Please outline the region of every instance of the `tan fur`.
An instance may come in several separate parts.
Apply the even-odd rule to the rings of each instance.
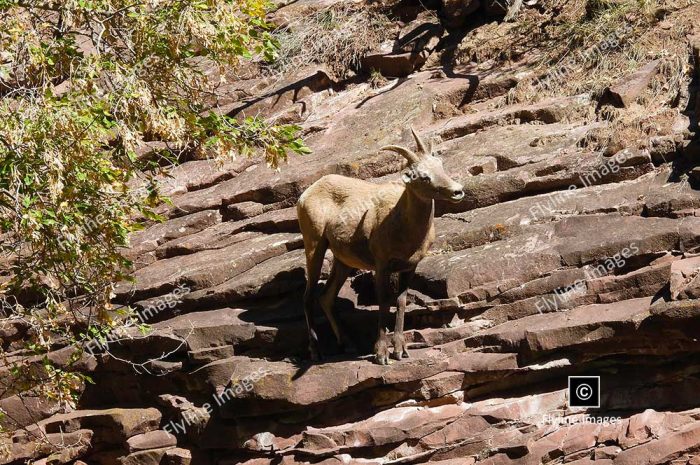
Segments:
[[[419,155],[401,147],[391,146],[386,148],[399,152],[409,160],[408,170],[402,176],[405,185],[395,183],[377,184],[337,175],[324,176],[308,188],[299,199],[297,206],[299,223],[304,240],[307,263],[307,287],[305,297],[305,306],[312,358],[318,356],[312,313],[313,307],[313,290],[318,280],[325,250],[330,248],[334,256],[333,268],[320,303],[330,322],[339,343],[347,347],[351,343],[343,335],[333,315],[333,302],[342,284],[353,269],[375,270],[377,296],[380,303],[379,334],[375,350],[378,363],[388,363],[384,328],[382,322],[389,310],[390,299],[389,278],[392,273],[400,273],[396,325],[394,333],[394,357],[408,356],[403,339],[403,318],[408,280],[432,244],[435,235],[433,222],[434,198],[459,200],[464,196],[462,187],[445,174],[441,161],[431,155],[414,132],[419,151]]]
[[[300,197],[297,208],[302,234],[312,240],[326,238],[335,258],[353,268],[367,270],[376,270],[377,263],[388,263],[393,259],[405,262],[403,267],[396,266],[390,271],[403,271],[418,263],[432,243],[434,236],[431,203],[419,199],[407,192],[404,186],[397,184],[374,184],[361,180],[328,174],[314,184]]]

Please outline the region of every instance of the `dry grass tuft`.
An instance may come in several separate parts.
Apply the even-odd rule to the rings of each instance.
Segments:
[[[381,88],[389,82],[386,77],[384,77],[380,71],[372,68],[368,82],[371,88],[376,89]]]
[[[672,127],[678,114],[673,109],[665,108],[649,113],[638,111],[626,111],[610,107],[606,107],[601,113],[601,119],[607,121],[607,125],[589,132],[579,145],[595,151],[601,151],[611,155],[625,148],[648,149],[651,138],[659,136],[667,136],[673,133]]]
[[[576,95],[586,93],[597,99],[607,87],[650,61],[661,58],[664,64],[660,75],[664,76],[663,82],[656,83],[654,101],[664,100],[668,102],[682,101],[683,86],[687,86],[687,74],[683,64],[687,62],[686,36],[693,25],[686,19],[700,13],[697,0],[541,0],[538,9],[528,8],[522,11],[515,23],[492,23],[466,34],[455,55],[457,65],[469,62],[484,66],[499,67],[508,62],[527,60],[529,69],[535,69],[535,77],[523,80],[509,92],[503,104],[534,102],[548,97]]]
[[[520,17],[516,26],[495,24],[489,25],[492,40],[485,36],[479,39],[490,49],[480,51],[498,67],[504,60],[528,60],[528,68],[535,68],[535,77],[521,80],[499,104],[530,103],[551,97],[587,94],[597,100],[611,84],[618,82],[653,60],[661,60],[650,86],[630,108],[620,109],[604,106],[593,119],[608,122],[602,127],[590,132],[580,145],[596,150],[611,152],[627,147],[646,148],[651,137],[671,134],[679,112],[686,109],[690,101],[689,89],[693,71],[689,58],[687,37],[692,33],[693,24],[688,18],[700,17],[700,2],[696,0],[545,0],[539,12],[531,9]],[[505,30],[512,37],[509,43],[499,42]],[[480,57],[472,54],[470,60],[479,62]],[[462,44],[467,51],[471,45]]]
[[[376,50],[381,43],[395,35],[396,29],[391,20],[378,9],[340,3],[293,22],[273,33],[281,45],[277,59],[267,67],[269,71],[280,74],[316,63],[324,65],[338,77],[345,77],[351,72],[359,69],[361,59],[369,51]]]

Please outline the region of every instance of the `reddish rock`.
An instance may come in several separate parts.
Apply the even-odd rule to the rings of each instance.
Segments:
[[[164,243],[155,250],[156,257],[160,259],[181,255],[189,254],[204,250],[219,249],[256,237],[260,237],[260,233],[291,232],[300,232],[296,215],[296,208],[283,208],[279,210],[271,210],[251,218],[235,221],[228,221],[214,225],[199,232]]]
[[[240,319],[240,315],[245,312],[240,309],[224,308],[205,312],[199,312],[182,315],[154,325],[156,331],[174,335],[187,341],[187,346],[190,351],[199,351],[229,345],[234,345],[253,338],[255,334],[255,325]],[[154,333],[148,337],[155,337],[159,333]]]
[[[171,434],[166,431],[160,430],[155,430],[133,436],[127,440],[128,451],[132,453],[138,451],[152,449],[165,448],[175,446],[178,440]]]
[[[427,449],[438,449],[446,445],[454,443],[466,438],[475,437],[489,429],[489,424],[483,417],[476,415],[464,415],[443,428],[420,439],[420,444]]]
[[[576,461],[566,462],[572,465],[614,465],[615,461],[608,459],[597,459],[593,460],[589,458],[583,458],[585,459],[574,460]]]
[[[159,449],[153,449],[134,452],[118,459],[118,463],[121,465],[159,465],[163,459],[168,449],[164,448]]]
[[[34,460],[44,457],[47,464],[66,464],[85,454],[93,445],[93,431],[86,429],[79,429],[70,432],[48,433],[22,431],[14,435],[10,441],[0,440],[0,445],[4,453],[0,457],[0,464],[11,464],[23,462],[38,463]]]
[[[297,289],[301,289],[304,285],[304,256],[303,251],[297,250],[279,256],[274,259],[264,261],[237,275],[217,285],[189,293],[183,296],[183,306],[194,308],[201,306],[211,307],[220,306],[233,302],[256,299],[272,296],[277,296]]]
[[[608,88],[606,97],[603,97],[609,102],[616,106],[625,107],[630,107],[642,93],[646,90],[657,71],[661,60],[655,60],[640,68],[639,70]]]
[[[0,408],[6,415],[0,415],[0,427],[7,430],[12,430],[30,425],[38,420],[46,418],[60,411],[61,407],[57,402],[41,397],[33,396],[26,393],[9,396],[0,400]]]
[[[569,118],[573,119],[588,103],[588,98],[557,98],[545,100],[539,103],[531,105],[516,105],[499,109],[454,117],[445,122],[441,122],[432,128],[443,141],[458,138],[479,130],[495,126],[502,122],[514,121],[523,122],[532,122],[537,121],[549,124],[565,121]]]
[[[657,440],[629,449],[623,451],[614,459],[614,465],[662,464],[677,458],[685,452],[695,451],[700,445],[700,426],[694,423],[685,426],[678,431],[667,435]]]
[[[589,450],[595,446],[597,442],[597,437],[601,427],[598,424],[584,423],[571,426],[568,430],[567,438],[562,442],[562,451],[566,456],[577,452]]]
[[[211,347],[190,351],[188,353],[188,358],[192,364],[204,364],[230,357],[234,355],[234,349],[232,345],[223,345],[221,346]]]
[[[175,239],[193,234],[221,222],[221,214],[215,210],[206,210],[178,218],[162,223],[154,225],[147,229],[136,232],[130,236],[131,247],[128,252],[129,256],[138,259],[149,252],[153,251],[162,244]]]
[[[535,463],[539,463],[551,461],[563,456],[562,446],[568,434],[568,430],[565,428],[556,427],[553,432],[532,442],[528,447],[529,454],[528,454],[527,458]]]
[[[481,402],[479,406],[475,406],[469,413],[482,416],[492,422],[505,421],[527,421],[536,423],[542,420],[544,415],[549,412],[559,409],[565,405],[565,395],[564,391],[556,391],[556,392],[540,395],[527,396],[523,398],[507,399],[492,399],[487,401]]]
[[[189,255],[159,261],[139,270],[135,274],[135,284],[120,283],[116,291],[121,298],[139,299],[166,294],[179,285],[186,286],[191,291],[217,285],[239,274],[268,259],[301,246],[301,238],[295,234],[280,234],[278,235],[261,236],[218,250],[207,250]]]
[[[645,108],[644,136],[605,147],[611,123],[591,116],[599,103],[588,96],[542,98],[531,104],[516,85],[535,76],[541,53],[534,47],[508,65],[487,60],[450,67],[453,34],[441,41],[443,27],[417,2],[383,3],[400,20],[398,37],[367,54],[363,65],[402,77],[376,90],[360,76],[340,83],[316,65],[279,76],[260,75],[257,65],[247,65],[226,84],[217,111],[238,117],[257,115],[279,122],[297,122],[313,153],[291,157],[280,171],[269,170],[257,159],[233,160],[218,171],[210,161],[191,161],[169,171],[173,180],[162,180],[174,204],[158,207],[167,220],[133,235],[130,253],[137,265],[135,285],[118,285],[118,300],[142,309],[157,308],[179,283],[188,287],[175,306],[153,316],[151,333],[129,332],[113,353],[79,361],[79,368],[94,373],[81,402],[98,408],[56,415],[54,406],[29,397],[24,411],[14,390],[1,396],[0,407],[27,423],[37,416],[51,439],[87,432],[91,441],[57,455],[39,446],[25,430],[0,441],[17,452],[13,462],[68,463],[81,457],[86,463],[239,464],[441,463],[446,464],[693,464],[700,449],[695,427],[700,417],[697,406],[698,299],[695,255],[700,252],[700,205],[695,172],[682,164],[696,157],[690,117],[668,108]],[[336,173],[377,182],[397,181],[406,161],[379,148],[390,143],[414,147],[409,128],[412,124],[426,139],[432,139],[447,171],[465,185],[467,197],[459,204],[436,203],[436,244],[419,267],[407,297],[406,334],[411,358],[380,367],[367,356],[375,337],[377,309],[368,273],[352,276],[334,307],[346,331],[360,347],[360,354],[338,354],[322,311],[315,314],[326,357],[313,363],[305,359],[306,325],[303,315],[304,255],[294,204],[305,188],[324,174]],[[625,418],[618,423],[590,423],[593,413],[567,410],[565,376],[583,371],[603,375],[603,408]],[[465,25],[480,10],[469,36],[480,37],[483,15],[506,12],[496,1],[447,1],[427,3],[451,27]],[[295,19],[339,3],[335,0],[284,0],[269,18],[278,24],[294,24]],[[621,106],[641,99],[655,70],[646,68],[611,88],[609,94]],[[0,348],[14,361],[28,327],[15,321],[0,328]],[[699,10],[666,11],[661,30]],[[70,351],[58,350],[48,356],[61,367],[71,366]],[[544,15],[544,9],[523,7],[522,16],[529,21]],[[144,406],[142,409],[99,410],[105,404]],[[125,357],[149,372],[136,375]],[[177,448],[170,432],[186,443],[189,450]],[[152,141],[148,150],[165,147],[163,141]],[[34,357],[30,367],[41,367],[43,357]],[[615,265],[601,272],[594,271],[611,260]],[[483,28],[507,29],[494,21]],[[618,254],[634,245],[622,262]],[[426,62],[429,70],[414,72]]]
[[[420,15],[414,20],[401,29],[396,40],[388,40],[381,44],[378,50],[374,50],[363,57],[361,61],[362,68],[368,72],[379,71],[383,76],[396,77],[403,77],[409,75],[424,64],[437,45],[444,32],[443,28],[433,15],[426,11]]]
[[[384,53],[379,53],[367,55],[363,57],[362,64],[363,68],[370,70],[374,70],[378,71],[384,76],[393,77],[400,76],[406,76],[425,63],[427,56],[423,54],[411,52],[395,53],[388,52]]]
[[[613,422],[602,425],[598,435],[598,440],[599,444],[618,444],[626,434],[629,423],[629,419],[625,419],[618,422]]]
[[[465,378],[465,374],[461,372],[457,372],[447,371],[421,380],[419,390],[415,393],[415,397],[419,397],[427,400],[439,398],[457,391],[462,388]]]
[[[671,298],[674,300],[689,299],[696,299],[700,298],[700,257],[694,257],[674,262],[671,266],[670,286]]]
[[[423,407],[402,407],[386,410],[364,421],[353,425],[320,429],[310,429],[309,434],[309,441],[303,438],[301,446],[307,449],[314,447],[332,448],[350,444],[354,447],[372,447],[401,442],[411,439],[418,439],[440,429],[465,412],[468,407],[467,403],[459,405],[447,405],[429,408]]]
[[[625,436],[619,439],[619,445],[625,449],[634,447],[658,437],[666,436],[670,432],[678,430],[692,422],[690,417],[673,413],[663,413],[648,409],[642,413],[630,417],[629,422]]]
[[[180,448],[173,448],[167,450],[164,455],[162,465],[190,465],[192,458],[192,454],[189,450]]]
[[[687,322],[694,321],[700,314],[700,307],[696,301],[697,300],[682,300],[680,301],[672,301],[668,302],[664,301],[660,301],[654,304],[651,309],[652,314],[668,321]]]
[[[650,298],[642,298],[610,304],[579,307],[566,313],[560,313],[535,315],[508,322],[483,331],[468,340],[469,346],[477,346],[483,344],[491,345],[498,344],[507,349],[515,349],[522,344],[534,353],[550,351],[614,337],[618,332],[633,331],[649,314]]]
[[[595,449],[594,452],[594,457],[593,457],[595,461],[607,460],[611,460],[615,458],[622,450],[619,446],[603,446]]]
[[[294,378],[293,374],[297,371],[293,364],[286,362],[268,362],[240,357],[233,357],[212,363],[200,368],[201,378],[213,386],[225,386],[232,380],[241,380],[248,377],[261,376],[259,380],[253,383],[255,390],[237,394],[235,397],[246,398],[253,397],[271,400],[276,399],[300,406],[309,405],[337,398],[352,390],[364,389],[385,384],[402,383],[430,377],[447,369],[447,360],[443,357],[431,359],[409,359],[384,367],[374,364],[369,361],[348,361],[325,365],[313,365],[300,376]],[[325,383],[325,379],[334,379],[334,384]]]
[[[225,161],[222,166],[218,161],[212,159],[187,161],[169,168],[165,174],[155,176],[159,190],[163,195],[171,196],[194,190],[202,189],[234,177],[239,173],[256,163],[253,159],[243,157],[233,160]],[[147,180],[143,178],[136,178],[129,184],[132,188],[137,190],[144,187]],[[165,147],[155,146],[160,149]]]
[[[241,220],[257,216],[263,213],[265,209],[264,205],[256,202],[248,201],[243,202],[227,205],[227,213],[230,220]]]
[[[69,413],[56,415],[46,420],[39,422],[39,427],[48,433],[72,432],[81,429],[90,429],[95,431],[95,440],[111,444],[120,444],[133,436],[158,429],[162,414],[156,408],[135,408],[131,409],[117,408],[103,410],[79,410]]]
[[[463,457],[463,458],[434,461],[429,462],[434,465],[474,465],[476,462],[476,458],[470,457]]]

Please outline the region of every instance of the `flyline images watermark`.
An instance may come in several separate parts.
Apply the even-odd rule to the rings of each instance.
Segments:
[[[95,337],[86,343],[85,348],[92,356],[99,352],[105,352],[109,350],[109,345],[124,338],[129,338],[128,329],[134,327],[145,324],[161,312],[165,310],[174,308],[181,300],[182,296],[190,292],[189,286],[181,284],[171,292],[162,296],[154,302],[140,310],[137,310],[133,316],[129,316],[124,323],[103,337]]]
[[[550,414],[546,414],[537,422],[539,426],[570,426],[578,424],[598,424],[603,425],[614,424],[622,422],[622,417],[618,416],[591,416],[587,415],[581,416],[582,415],[561,416]]]
[[[579,176],[579,183],[572,184],[565,190],[549,194],[542,200],[531,206],[528,211],[527,223],[532,223],[548,219],[564,207],[577,190],[583,187],[589,187],[598,183],[610,174],[617,174],[628,158],[628,152],[623,150],[608,158],[597,168]],[[587,281],[597,279],[607,275],[617,269],[623,268],[626,264],[626,260],[639,252],[639,248],[636,243],[632,242],[613,256],[594,266],[588,266],[584,268],[584,277],[563,288],[554,289],[552,296],[542,296],[535,304],[537,311],[541,313],[559,311],[562,305],[566,303],[575,296],[585,293],[587,288]],[[550,237],[541,238],[539,234],[529,238],[525,248],[525,253],[534,253],[549,248]]]
[[[167,432],[174,434],[184,434],[189,426],[200,424],[202,420],[207,420],[214,411],[214,406],[220,407],[244,393],[252,391],[254,384],[270,372],[262,366],[252,373],[228,387],[219,394],[214,394],[212,402],[204,403],[201,408],[187,412],[183,412],[179,421],[172,420],[162,428]]]
[[[566,190],[554,192],[547,195],[542,199],[528,209],[529,215],[526,222],[531,223],[544,220],[555,214],[561,207],[565,206],[568,200],[575,195],[575,191],[581,188],[587,188],[604,179],[605,176],[618,173],[628,158],[628,153],[624,150],[605,160],[603,164],[592,171],[579,175],[580,186],[576,183],[570,184]],[[549,237],[540,237],[540,235],[534,235],[528,239],[526,246],[524,248],[524,253],[532,253],[548,249]]]
[[[532,222],[544,218],[549,214],[555,213],[556,209],[566,204],[567,200],[573,196],[577,189],[590,187],[600,181],[610,174],[617,174],[628,159],[628,155],[627,151],[623,150],[613,156],[605,160],[603,164],[596,169],[579,176],[580,186],[576,184],[570,184],[566,190],[551,193],[546,196],[546,201],[541,201],[530,207],[529,211]]]
[[[565,58],[544,76],[536,81],[535,87],[546,88],[550,88],[558,85],[566,80],[569,75],[581,69],[585,63],[589,63],[593,61],[596,56],[602,56],[620,47],[625,36],[633,30],[631,23],[627,23],[609,34],[596,44],[583,51],[576,51],[573,55],[569,55]]]
[[[617,269],[623,268],[626,264],[627,259],[637,254],[640,250],[636,243],[632,242],[621,251],[608,258],[603,262],[595,266],[586,267],[584,270],[585,277],[577,280],[570,285],[563,288],[555,289],[552,297],[543,296],[535,305],[539,313],[544,313],[546,309],[550,312],[559,310],[561,304],[567,302],[574,296],[586,291],[586,282],[592,280],[600,278],[607,275]]]

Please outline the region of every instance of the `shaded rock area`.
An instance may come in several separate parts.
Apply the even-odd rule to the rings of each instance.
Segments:
[[[249,464],[545,464],[700,464],[700,199],[695,152],[694,108],[674,108],[674,119],[658,120],[658,132],[610,153],[587,142],[610,123],[595,113],[601,103],[589,95],[548,98],[532,103],[511,103],[504,96],[528,71],[518,67],[486,71],[465,63],[460,69],[421,68],[447,29],[463,26],[471,14],[498,14],[495,2],[443,0],[431,14],[406,21],[397,42],[365,56],[367,67],[396,70],[385,75],[399,77],[376,89],[366,83],[334,84],[318,69],[295,70],[292,82],[303,83],[303,93],[290,92],[290,83],[255,82],[257,101],[235,101],[225,108],[232,114],[294,115],[314,153],[293,158],[277,172],[257,160],[239,160],[220,168],[212,161],[191,160],[170,172],[171,203],[160,208],[167,220],[132,235],[129,256],[135,263],[135,281],[118,285],[114,303],[134,305],[152,327],[146,334],[134,327],[82,363],[95,383],[86,385],[78,410],[63,412],[48,399],[19,399],[16,391],[1,394],[0,407],[22,426],[0,442],[0,464]],[[371,362],[377,310],[369,274],[358,271],[343,287],[335,308],[361,352],[356,356],[339,355],[326,320],[317,313],[325,359],[317,364],[307,360],[303,309],[304,255],[294,205],[301,192],[324,174],[335,173],[380,182],[397,181],[404,163],[398,155],[378,149],[387,144],[411,145],[410,126],[432,141],[448,172],[465,185],[466,198],[458,204],[436,204],[436,242],[412,281],[406,317],[406,338],[411,357],[382,367]],[[601,376],[600,407],[578,409],[568,407],[567,377],[573,375]],[[643,95],[658,64],[650,63],[603,95],[624,108]],[[301,0],[282,7],[274,15],[281,22],[334,2]],[[3,344],[10,344],[22,333],[19,326],[3,328]],[[417,28],[411,43],[400,41]],[[330,253],[322,271],[327,278]]]

